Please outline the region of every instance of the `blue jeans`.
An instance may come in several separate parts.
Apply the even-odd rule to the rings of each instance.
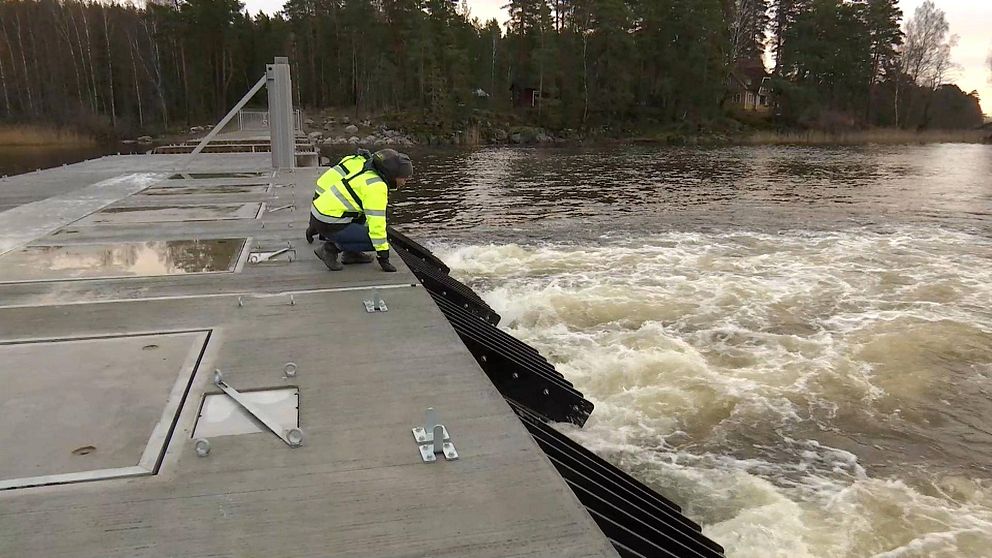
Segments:
[[[368,229],[364,224],[352,223],[346,226],[332,235],[329,240],[336,244],[340,250],[348,252],[370,252],[375,251],[370,239]]]

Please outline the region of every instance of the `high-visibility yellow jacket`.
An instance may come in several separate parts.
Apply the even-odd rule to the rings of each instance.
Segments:
[[[351,223],[355,217],[365,214],[370,239],[375,251],[389,250],[386,231],[386,211],[388,200],[387,185],[374,170],[360,170],[356,173],[346,177],[335,169],[347,162],[343,160],[339,165],[325,172],[317,181],[317,190],[321,192],[312,202],[311,213],[313,217],[324,223],[341,225]],[[345,185],[346,181],[358,199],[353,196]]]
[[[352,177],[364,169],[367,159],[361,155],[348,155],[343,158],[317,181],[314,197],[315,199],[326,190],[326,184],[328,184],[330,179],[328,173],[335,173],[342,178],[348,178]]]

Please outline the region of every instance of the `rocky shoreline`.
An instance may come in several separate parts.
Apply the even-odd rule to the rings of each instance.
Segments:
[[[939,130],[921,131],[878,128],[829,132],[818,130],[779,130],[748,128],[739,124],[733,129],[696,130],[691,132],[676,129],[614,130],[603,128],[582,132],[571,129],[553,131],[542,127],[519,124],[506,117],[492,116],[453,124],[440,122],[409,114],[360,118],[326,112],[319,112],[304,120],[304,132],[316,146],[330,150],[342,147],[361,147],[371,149],[386,147],[405,148],[416,146],[453,146],[474,147],[490,145],[553,146],[636,143],[680,146],[689,145],[853,145],[880,144],[992,143],[992,123],[975,130]],[[207,125],[156,138],[145,135],[121,143],[158,144],[200,137],[213,126]]]
[[[308,118],[303,122],[309,138],[320,146],[335,146],[352,145],[368,147],[452,146],[470,146],[507,144],[520,145],[550,145],[570,143],[581,139],[573,130],[555,134],[541,127],[500,125],[488,122],[466,125],[459,129],[439,131],[440,126],[430,130],[413,131],[404,130],[399,126],[376,122],[371,119],[353,119],[348,116],[327,115],[316,119]]]

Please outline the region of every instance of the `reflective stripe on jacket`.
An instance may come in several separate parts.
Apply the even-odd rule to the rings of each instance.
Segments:
[[[314,197],[316,197],[323,193],[331,182],[335,179],[349,178],[359,173],[364,169],[367,159],[359,155],[350,155],[341,159],[335,166],[331,168],[317,179]]]
[[[331,224],[351,223],[353,217],[365,214],[371,242],[376,251],[389,250],[386,231],[386,212],[388,196],[386,183],[372,170],[366,170],[346,180],[360,200],[355,200],[348,191],[340,174],[336,172],[323,183],[324,191],[312,202],[311,213],[317,220]],[[331,171],[327,171],[318,181],[324,180]]]

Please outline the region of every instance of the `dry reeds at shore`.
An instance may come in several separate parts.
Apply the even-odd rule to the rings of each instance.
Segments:
[[[30,125],[6,125],[0,124],[0,146],[84,146],[96,143],[95,138],[69,129]]]
[[[876,144],[920,144],[943,143],[983,143],[992,141],[992,133],[988,130],[933,130],[919,131],[883,128],[882,129],[857,130],[841,132],[831,132],[811,130],[803,131],[763,131],[755,132],[743,138],[743,143],[757,145],[853,145]]]

